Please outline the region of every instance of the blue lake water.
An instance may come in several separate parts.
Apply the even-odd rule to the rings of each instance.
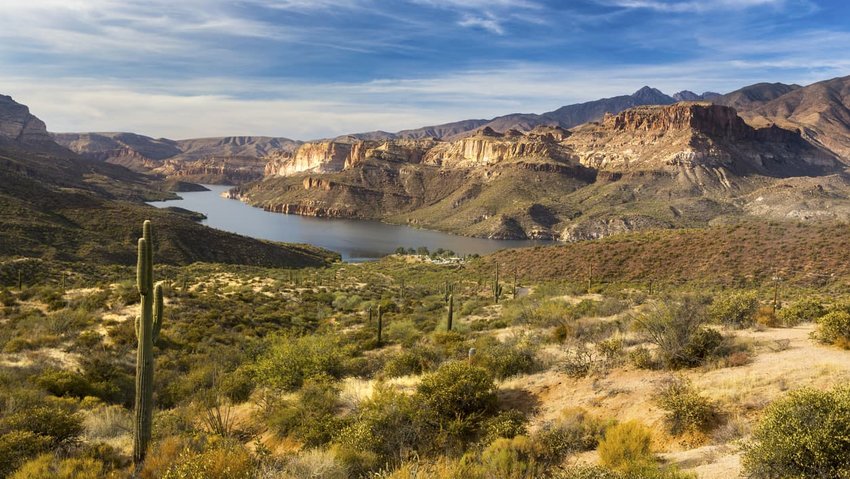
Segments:
[[[375,259],[390,253],[400,246],[407,248],[427,247],[431,251],[441,247],[461,255],[490,253],[501,249],[548,244],[543,241],[496,240],[458,236],[445,233],[371,221],[317,218],[268,212],[221,196],[230,187],[217,185],[205,185],[211,191],[179,193],[183,199],[149,203],[160,208],[174,206],[205,214],[208,219],[202,222],[207,226],[256,238],[282,242],[308,243],[340,253],[344,261],[363,261]]]

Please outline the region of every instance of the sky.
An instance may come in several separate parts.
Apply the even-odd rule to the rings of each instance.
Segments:
[[[130,131],[155,137],[182,138],[237,135],[268,135],[305,140],[373,130],[393,131],[471,118],[487,118],[514,112],[546,112],[567,104],[632,93],[647,84],[670,94],[681,90],[726,92],[760,81],[806,84],[850,74],[850,2],[843,0],[167,0],[0,0],[0,92],[26,105],[55,132]]]

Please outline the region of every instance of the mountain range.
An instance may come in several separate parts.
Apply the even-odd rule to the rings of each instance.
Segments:
[[[681,91],[671,96],[647,86],[631,94],[566,106],[541,114],[511,114],[489,119],[472,119],[392,133],[377,131],[306,142],[283,138],[235,137],[182,140],[156,139],[130,133],[62,133],[46,137],[21,122],[12,133],[35,143],[48,144],[92,162],[111,163],[177,180],[238,184],[230,196],[273,211],[304,215],[374,219],[491,238],[545,238],[569,241],[596,238],[636,229],[702,226],[749,217],[792,220],[850,219],[850,187],[844,170],[850,158],[850,76],[804,86],[762,82],[724,94]]]

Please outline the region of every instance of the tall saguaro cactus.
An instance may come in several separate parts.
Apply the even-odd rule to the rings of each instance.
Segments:
[[[380,346],[382,342],[382,318],[383,314],[381,305],[378,305],[377,312],[377,345]]]
[[[135,465],[140,465],[144,460],[151,434],[153,403],[153,346],[158,339],[163,317],[163,294],[162,283],[153,284],[153,270],[151,222],[147,219],[143,225],[143,236],[138,241],[137,286],[141,298],[140,313],[136,320],[135,329],[138,342],[137,351],[134,429],[134,446],[133,457]]]
[[[450,295],[452,295],[454,290],[454,283],[450,283],[449,281],[445,281],[444,290],[444,302],[448,303]]]
[[[452,293],[449,297],[448,307],[447,320],[447,331],[451,331],[452,330],[453,320],[453,295]]]
[[[502,294],[503,288],[499,281],[499,266],[497,262],[496,266],[494,284],[493,282],[492,291],[495,303],[498,304]]]

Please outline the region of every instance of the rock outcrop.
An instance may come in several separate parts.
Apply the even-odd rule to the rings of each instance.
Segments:
[[[28,107],[13,100],[10,96],[0,95],[0,146],[4,146],[23,148],[29,151],[34,151],[63,157],[74,156],[72,152],[56,143],[47,131],[45,123],[35,116],[31,114]]]

